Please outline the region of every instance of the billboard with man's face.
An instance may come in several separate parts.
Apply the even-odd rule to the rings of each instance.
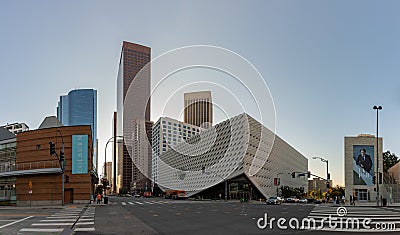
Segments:
[[[353,148],[353,184],[356,185],[365,185],[370,186],[374,185],[372,181],[372,179],[374,175],[374,146],[364,145],[354,145]]]

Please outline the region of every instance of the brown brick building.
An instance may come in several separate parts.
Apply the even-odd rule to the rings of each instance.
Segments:
[[[16,190],[17,206],[22,206],[29,205],[31,200],[33,205],[60,205],[62,197],[62,176],[59,162],[54,156],[50,156],[50,150],[49,143],[50,141],[56,144],[56,152],[59,154],[62,149],[62,138],[64,142],[65,161],[65,193],[64,198],[65,204],[72,203],[88,203],[94,189],[95,177],[92,171],[92,147],[91,126],[63,126],[40,129],[19,133],[17,136],[16,170],[14,173],[16,176]],[[79,160],[76,156],[76,149],[79,148]],[[75,172],[71,169],[74,161]],[[77,141],[77,137],[81,138],[86,137]],[[73,150],[75,158],[73,158]],[[80,167],[77,171],[77,167]]]

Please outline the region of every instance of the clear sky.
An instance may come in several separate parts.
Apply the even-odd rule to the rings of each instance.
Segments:
[[[57,102],[60,96],[75,88],[93,88],[98,90],[98,118],[99,162],[102,162],[105,143],[111,135],[112,114],[116,107],[116,77],[122,41],[126,40],[150,46],[154,57],[175,48],[197,44],[215,45],[234,51],[249,60],[261,73],[268,84],[275,102],[277,134],[310,159],[309,166],[313,173],[325,176],[325,164],[310,157],[318,155],[329,160],[331,173],[335,184],[343,184],[343,170],[344,136],[375,132],[375,113],[372,109],[372,105],[383,105],[380,115],[380,132],[384,138],[384,149],[400,154],[399,134],[400,98],[400,1],[311,1],[145,1],[41,1],[2,1],[0,11],[0,69],[2,110],[0,117],[0,124],[15,122],[25,122],[33,129],[37,128],[45,116],[56,115]]]

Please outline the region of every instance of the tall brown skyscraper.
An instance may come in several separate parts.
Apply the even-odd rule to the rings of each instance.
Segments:
[[[151,59],[151,48],[141,45],[124,41],[122,46],[117,81],[117,110],[118,114],[117,127],[117,135],[124,136],[124,143],[118,143],[117,152],[117,191],[146,190],[145,187],[150,188],[150,182],[151,170],[148,169],[151,165],[151,146],[148,142],[147,133],[151,129],[150,120],[150,84],[151,80],[150,67],[149,63]]]
[[[213,109],[212,104],[211,91],[203,91],[199,92],[184,93],[184,122],[190,124],[207,128],[212,126]]]

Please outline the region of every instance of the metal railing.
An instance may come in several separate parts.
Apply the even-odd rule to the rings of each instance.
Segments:
[[[22,163],[14,164],[6,162],[7,163],[0,163],[0,173],[7,172],[17,171],[28,170],[40,169],[51,168],[59,168],[60,166],[58,160],[48,160],[46,161],[40,161],[34,162]]]

